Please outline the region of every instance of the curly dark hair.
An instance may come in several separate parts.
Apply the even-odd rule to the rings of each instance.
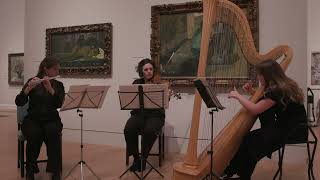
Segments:
[[[150,59],[148,58],[144,58],[146,59],[143,59],[139,62],[137,68],[136,66],[136,71],[139,75],[140,78],[144,77],[143,76],[143,67],[144,65],[149,63],[150,64],[153,66],[153,73],[155,70],[155,66],[154,62]]]

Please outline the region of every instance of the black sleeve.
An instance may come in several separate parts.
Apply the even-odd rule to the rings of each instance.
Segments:
[[[25,105],[28,101],[28,95],[25,94],[24,91],[26,87],[27,87],[29,82],[31,79],[29,79],[26,84],[25,84],[20,92],[16,97],[15,99],[15,103],[17,106],[21,106]]]
[[[269,98],[274,101],[277,102],[279,102],[281,99],[281,92],[277,90],[272,90],[265,92],[264,97],[265,98]]]
[[[135,80],[134,80],[132,84],[144,84],[143,79],[137,79]]]
[[[65,91],[64,86],[62,82],[56,81],[56,84],[55,82],[53,89],[54,87],[55,92],[52,96],[51,99],[52,97],[53,106],[56,108],[61,108],[62,105],[64,101],[65,95]]]

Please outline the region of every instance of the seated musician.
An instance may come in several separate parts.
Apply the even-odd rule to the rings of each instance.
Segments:
[[[256,165],[259,160],[266,156],[270,155],[275,151],[279,149],[284,145],[287,138],[301,122],[306,121],[306,112],[303,103],[304,97],[301,88],[299,88],[296,82],[286,76],[280,65],[276,61],[268,60],[256,65],[257,74],[257,78],[264,90],[264,96],[257,103],[253,103],[240,94],[235,90],[230,92],[229,97],[237,100],[251,113],[258,116],[261,121],[262,127],[250,132],[245,136],[241,145],[238,151],[226,169],[225,174],[229,177],[235,174],[239,175],[241,180],[250,180]],[[254,90],[246,84],[245,89],[252,92]]]
[[[57,108],[61,107],[63,103],[65,94],[63,83],[54,79],[50,79],[48,78],[57,76],[59,72],[59,61],[55,58],[51,57],[47,57],[40,63],[38,72],[36,76],[28,80],[22,89],[22,90],[16,97],[15,102],[17,106],[22,106],[29,102],[28,114],[22,125],[22,131],[27,140],[26,151],[26,180],[34,180],[34,173],[38,173],[39,169],[37,165],[37,160],[43,141],[46,145],[48,159],[46,171],[52,173],[52,180],[61,180],[61,139],[62,123]],[[44,80],[41,83],[40,79]]]
[[[141,167],[141,162],[139,158],[138,141],[138,134],[142,134],[143,138],[142,145],[142,149],[141,151],[143,159],[147,159],[149,153],[153,145],[156,140],[158,134],[162,128],[164,124],[165,118],[165,109],[155,110],[145,109],[143,116],[139,110],[131,110],[131,116],[128,120],[125,126],[124,131],[125,138],[128,155],[130,156],[132,155],[134,159],[133,163],[130,167],[130,171],[144,171],[146,163],[145,160],[142,165],[142,170]],[[149,59],[142,59],[138,64],[136,72],[139,74],[140,79],[136,79],[133,84],[153,84],[154,72],[155,66],[153,61]]]

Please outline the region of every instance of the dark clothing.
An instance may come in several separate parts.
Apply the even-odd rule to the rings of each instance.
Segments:
[[[65,93],[63,84],[56,80],[50,80],[51,85],[55,91],[54,96],[50,94],[43,85],[42,83],[38,85],[31,90],[27,96],[24,91],[28,83],[31,79],[30,78],[25,85],[22,90],[16,97],[15,102],[17,106],[22,106],[27,103],[29,103],[28,114],[24,121],[22,125],[22,131],[25,136],[27,140],[26,153],[26,167],[27,173],[35,173],[39,172],[36,161],[39,155],[41,146],[44,141],[46,145],[48,159],[47,168],[48,172],[56,173],[61,171],[61,133],[63,125],[62,125],[57,108],[61,107],[64,100]]]
[[[124,131],[127,149],[128,155],[133,155],[136,159],[138,156],[138,135],[141,134],[143,138],[142,139],[142,154],[146,159],[160,131],[164,124],[165,116],[165,109],[144,109],[142,114],[140,110],[131,110],[131,116],[128,120],[125,126]],[[133,84],[144,84],[144,79],[138,79],[133,82]]]
[[[261,128],[254,130],[250,132],[245,136],[241,145],[238,151],[234,157],[225,171],[225,173],[230,175],[237,173],[241,178],[241,180],[250,180],[253,172],[256,165],[259,160],[266,156],[270,157],[273,152],[281,148],[292,134],[296,132],[298,126],[302,123],[306,123],[307,119],[305,109],[303,104],[298,104],[294,102],[289,102],[285,107],[281,102],[281,94],[277,91],[270,91],[266,92],[263,98],[268,98],[274,101],[275,105],[269,109],[259,115],[258,115],[261,122]],[[303,130],[299,132],[301,136],[306,136],[307,129],[303,129]]]

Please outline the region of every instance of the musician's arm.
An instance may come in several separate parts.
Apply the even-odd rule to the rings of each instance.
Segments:
[[[257,115],[265,111],[270,108],[274,105],[276,104],[276,102],[269,98],[267,98],[263,99],[256,103],[254,103],[249,100],[243,96],[241,95],[236,91],[231,91],[229,95],[229,98],[233,98],[238,100],[242,106],[252,113],[252,114]]]
[[[65,95],[65,91],[64,86],[62,82],[56,81],[55,85],[52,87],[54,90],[54,94],[51,94],[51,98],[53,103],[53,106],[56,108],[61,108],[62,104],[63,104]]]

